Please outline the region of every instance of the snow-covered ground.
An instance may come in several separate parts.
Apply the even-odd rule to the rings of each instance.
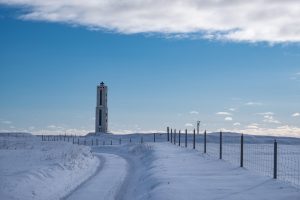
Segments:
[[[241,168],[234,162],[228,162],[217,158],[213,152],[217,147],[217,143],[210,143],[209,154],[202,154],[200,141],[196,147],[196,151],[191,148],[191,142],[186,148],[166,142],[165,134],[156,134],[156,143],[153,143],[154,135],[145,135],[137,134],[123,136],[113,135],[102,135],[98,137],[83,137],[79,139],[80,143],[88,146],[72,144],[72,138],[68,141],[41,141],[41,138],[29,136],[16,138],[12,137],[1,137],[0,150],[0,199],[64,199],[68,200],[79,199],[101,199],[105,200],[114,199],[120,200],[169,199],[175,200],[186,199],[203,199],[250,200],[254,199],[291,200],[300,200],[300,189],[291,184],[260,175],[254,170]],[[231,142],[229,146],[224,145],[224,158],[231,158],[231,154],[236,152],[237,144]],[[246,152],[255,149],[249,142],[245,147]],[[268,163],[271,159],[269,155],[263,155],[264,161]],[[261,153],[264,148],[257,150],[255,157]],[[286,148],[294,147],[289,143]],[[73,141],[78,143],[78,137]],[[246,158],[244,163],[249,165]]]
[[[128,162],[129,167],[141,169],[143,170],[131,170],[121,191],[123,195],[122,199],[135,199],[139,200],[144,199],[170,199],[174,200],[189,199],[198,199],[202,198],[207,200],[211,199],[248,200],[256,199],[258,200],[262,199],[283,200],[287,199],[292,200],[300,200],[300,190],[292,186],[265,176],[261,176],[246,169],[237,167],[225,161],[206,155],[200,153],[194,150],[181,147],[177,147],[169,143],[144,143],[142,144],[128,144],[120,146],[108,146],[94,147],[94,151],[100,153],[112,153],[124,157]],[[120,191],[116,190],[116,195],[120,195]]]
[[[42,142],[40,138],[28,135],[19,134],[18,137],[1,135],[0,140],[0,199],[4,200],[17,199],[59,199],[63,197],[73,190],[87,178],[95,172],[99,163],[99,159],[92,154],[89,146],[79,146],[64,142]]]

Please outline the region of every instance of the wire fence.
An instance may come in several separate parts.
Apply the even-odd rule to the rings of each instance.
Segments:
[[[187,147],[191,148],[213,157],[225,160],[233,164],[250,170],[265,176],[268,176],[288,183],[299,189],[300,187],[300,139],[296,138],[280,137],[276,138],[268,136],[246,135],[234,133],[224,133],[220,132],[216,133],[210,133],[196,134],[194,129],[193,133],[187,133]],[[167,135],[171,135],[170,140],[176,138],[176,134],[171,129]],[[174,144],[174,141],[168,141],[170,142]]]
[[[178,146],[194,149],[199,152],[216,158],[225,160],[237,166],[243,167],[262,175],[271,177],[288,183],[299,189],[300,187],[300,139],[294,138],[280,137],[276,138],[268,136],[264,136],[246,135],[234,133],[227,133],[218,132],[197,134],[194,130],[188,133],[187,130],[181,132],[174,129],[167,129],[167,133],[139,134],[115,135],[85,136],[70,136],[66,135],[54,136],[41,136],[43,141],[64,141],[71,142],[78,145],[103,146],[109,145],[112,146],[128,144],[135,144],[147,142],[168,142]]]

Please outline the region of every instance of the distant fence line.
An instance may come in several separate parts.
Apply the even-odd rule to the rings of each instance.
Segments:
[[[263,175],[272,177],[289,183],[300,189],[300,145],[293,145],[281,143],[277,139],[255,138],[258,136],[240,134],[224,133],[221,131],[217,133],[209,133],[205,132],[197,135],[195,129],[190,134],[185,128],[185,132],[177,131],[168,127],[166,133],[157,133],[141,135],[142,134],[122,135],[105,135],[105,137],[91,136],[86,137],[82,136],[72,136],[68,135],[48,136],[42,135],[42,141],[59,141],[72,142],[73,144],[94,146],[107,145],[119,145],[131,143],[158,142],[168,142],[183,148],[190,148],[207,155],[228,161],[233,164],[252,170]]]

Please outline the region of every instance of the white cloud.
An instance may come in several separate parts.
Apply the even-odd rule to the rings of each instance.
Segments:
[[[1,121],[3,124],[12,124],[12,122],[7,120]]]
[[[300,127],[285,125],[283,126],[279,126],[275,128],[261,128],[253,126],[249,126],[245,129],[241,130],[232,130],[230,131],[240,132],[248,134],[264,135],[283,136],[300,137]]]
[[[188,127],[193,127],[193,124],[191,123],[186,123],[185,126]]]
[[[253,124],[249,124],[247,127],[247,129],[258,129],[259,124],[255,123],[251,123]]]
[[[78,25],[85,26],[94,30],[107,30],[126,34],[141,33],[157,33],[179,38],[184,37],[200,37],[210,39],[253,42],[264,41],[273,43],[280,42],[300,42],[300,13],[299,0],[280,1],[270,0],[254,0],[250,1],[238,0],[220,0],[216,1],[204,0],[149,0],[145,1],[129,0],[124,1],[114,0],[44,0],[0,0],[0,4],[24,7],[24,12],[20,17],[27,20],[40,20],[54,22],[61,22],[73,25]]]
[[[228,110],[233,112],[236,111],[236,108],[229,108]]]
[[[217,112],[216,115],[233,115],[231,113],[227,112]]]
[[[47,128],[53,129],[57,127],[56,125],[51,125],[47,126]]]
[[[261,113],[255,113],[258,115],[274,115],[274,113],[272,112],[265,112]]]
[[[293,74],[292,78],[291,76],[290,78],[291,80],[298,81],[300,80],[300,72]]]
[[[190,114],[193,114],[198,115],[200,113],[197,111],[190,111]]]
[[[244,105],[249,106],[260,106],[263,104],[259,102],[248,102]]]
[[[292,114],[292,117],[299,117],[300,115],[300,113],[296,113]]]
[[[271,112],[264,112],[262,113],[256,113],[256,115],[263,115],[263,122],[270,123],[278,124],[282,123],[274,118],[275,113]]]
[[[232,117],[225,117],[224,120],[227,121],[232,121],[233,120]]]
[[[242,125],[238,122],[237,122],[232,125],[234,126],[238,126]]]
[[[272,115],[264,115],[263,123],[264,122],[271,123],[280,124],[281,122],[275,119],[274,118]]]

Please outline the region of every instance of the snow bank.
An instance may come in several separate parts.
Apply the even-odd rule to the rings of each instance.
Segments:
[[[147,167],[136,189],[137,193],[133,199],[153,199],[157,200],[162,199],[166,200],[203,199],[207,200],[214,199],[239,200],[245,199],[246,200],[254,199],[258,200],[262,199],[283,200],[287,199],[292,200],[300,200],[300,190],[277,180],[266,177],[260,176],[245,169],[234,166],[227,162],[208,156],[202,154],[194,150],[177,147],[167,143],[153,143],[151,144],[139,145],[128,150],[134,154],[140,153],[140,158]]]
[[[90,147],[73,145],[71,143],[63,142],[43,142],[38,138],[33,136],[13,137],[2,137],[0,139],[0,195],[1,199],[60,199],[76,188],[81,183],[95,172],[99,163],[98,158],[94,157],[90,151]]]

